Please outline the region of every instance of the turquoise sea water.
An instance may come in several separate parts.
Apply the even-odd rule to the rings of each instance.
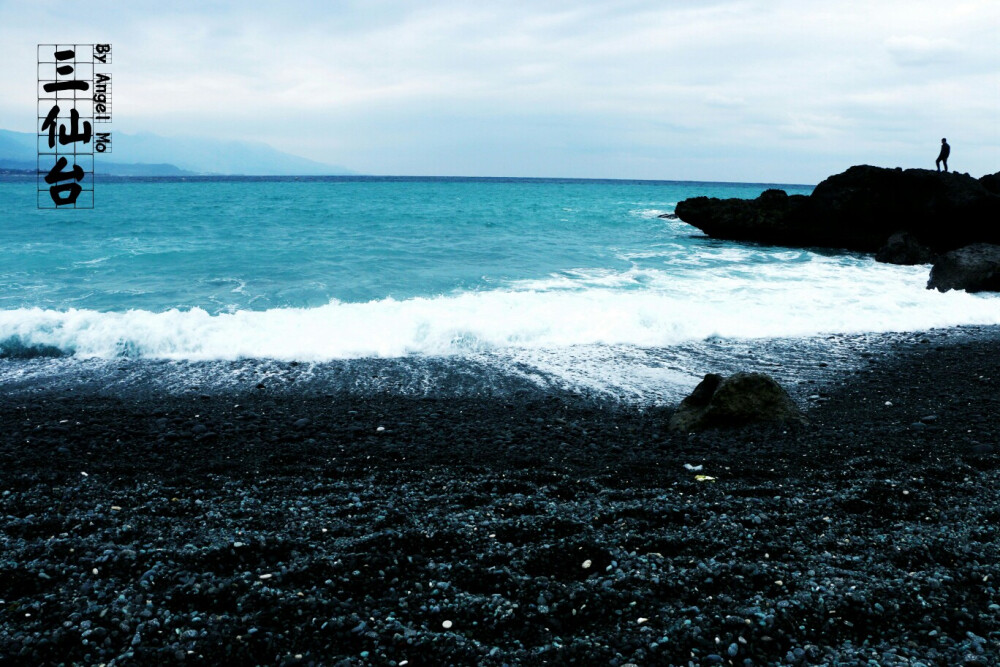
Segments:
[[[693,229],[656,218],[687,196],[754,197],[766,186],[734,184],[521,180],[410,180],[338,179],[307,181],[282,180],[117,182],[99,185],[96,210],[33,210],[31,184],[0,182],[0,211],[7,211],[8,223],[0,232],[0,248],[5,260],[0,273],[0,307],[86,308],[103,311],[200,307],[211,313],[290,307],[317,307],[335,299],[347,302],[428,297],[501,287],[517,280],[538,279],[586,268],[622,272],[634,267],[661,268],[662,260],[640,256],[665,245],[696,249],[705,243],[689,239]],[[790,191],[808,193],[809,187],[794,187]]]
[[[80,359],[121,357],[182,360],[273,359],[319,361],[367,358],[489,357],[577,382],[657,383],[670,350],[719,339],[743,341],[877,331],[909,331],[941,326],[1000,323],[1000,300],[992,296],[926,291],[927,268],[881,265],[865,255],[731,243],[709,239],[682,221],[658,218],[686,196],[755,197],[766,184],[505,179],[445,179],[335,178],[329,179],[199,179],[171,181],[118,180],[98,183],[95,210],[36,210],[34,180],[0,180],[0,356],[26,350],[49,350]],[[791,193],[809,193],[809,186],[779,186]]]

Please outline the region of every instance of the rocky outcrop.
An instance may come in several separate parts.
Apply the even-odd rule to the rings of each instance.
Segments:
[[[700,229],[711,236],[728,240],[753,241],[783,245],[813,245],[811,232],[803,227],[803,221],[809,220],[806,210],[808,197],[801,195],[788,195],[783,190],[769,189],[753,200],[700,197],[683,200],[677,204],[675,211],[679,219]]]
[[[1000,291],[1000,245],[978,243],[946,253],[937,259],[932,268],[927,288],[945,292],[953,289],[971,292],[990,291]]]
[[[1000,172],[997,173],[986,175],[980,178],[979,182],[983,185],[985,189],[994,194],[1000,195]]]
[[[920,243],[910,232],[897,232],[891,236],[883,247],[876,254],[876,260],[880,262],[901,265],[912,265],[927,264],[933,261],[935,253]]]
[[[687,432],[715,428],[728,428],[763,422],[778,423],[806,423],[805,417],[780,385],[769,376],[759,373],[737,373],[727,378],[709,373],[688,397],[684,399],[671,418],[670,427],[674,431]]]
[[[781,190],[768,190],[755,200],[725,199],[699,197],[679,202],[675,210],[679,218],[713,237],[794,246],[833,247],[873,253],[884,247],[894,233],[907,231],[916,242],[936,253],[944,252],[977,242],[1000,243],[1000,196],[991,191],[992,181],[982,182],[966,174],[948,173],[917,169],[890,169],[868,166],[855,166],[820,183],[810,196],[787,195]]]

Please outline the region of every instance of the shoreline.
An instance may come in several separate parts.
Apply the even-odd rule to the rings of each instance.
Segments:
[[[80,386],[0,385],[0,454],[5,462],[0,472],[0,653],[31,662],[201,663],[356,664],[711,664],[924,663],[984,665],[1000,660],[1000,538],[994,525],[1000,514],[1000,327],[966,327],[877,338],[863,365],[835,373],[804,403],[811,426],[683,434],[666,430],[672,407],[594,401],[554,390],[485,397],[370,395],[302,390],[297,380],[261,390],[158,393],[111,382]],[[698,465],[715,481],[700,481],[683,464]]]
[[[144,401],[160,395],[229,394],[236,396],[270,393],[349,395],[359,399],[389,395],[416,398],[545,398],[553,395],[586,402],[665,407],[677,405],[708,372],[728,375],[742,370],[771,374],[801,403],[818,389],[833,384],[878,360],[927,345],[954,344],[977,340],[1000,340],[1000,324],[971,324],[911,331],[813,334],[799,337],[757,338],[713,338],[659,347],[628,345],[581,345],[552,350],[556,361],[548,361],[545,349],[497,350],[466,355],[373,357],[318,361],[251,358],[206,360],[52,355],[34,348],[16,349],[0,359],[0,390],[7,394],[74,391],[110,392]],[[579,362],[581,356],[593,363],[588,369],[571,368],[562,357]]]

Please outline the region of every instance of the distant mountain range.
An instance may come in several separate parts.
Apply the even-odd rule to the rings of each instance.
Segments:
[[[148,133],[133,135],[112,131],[112,153],[95,156],[95,172],[103,174],[130,176],[179,176],[205,174],[244,175],[343,175],[356,173],[340,166],[329,165],[279,151],[261,142],[224,141],[191,137],[164,137]],[[33,134],[0,129],[0,169],[37,169],[37,137]]]

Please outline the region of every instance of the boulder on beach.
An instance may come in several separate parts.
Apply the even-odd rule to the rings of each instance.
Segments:
[[[903,231],[891,235],[884,246],[876,253],[876,260],[885,263],[901,265],[915,265],[931,263],[935,256],[934,252],[919,242],[911,233]]]
[[[968,292],[1000,291],[1000,245],[984,243],[977,243],[944,254],[934,262],[926,288],[946,292],[950,290],[964,290]]]
[[[915,241],[936,253],[945,252],[976,242],[1000,243],[1000,226],[994,223],[1000,216],[1000,196],[987,187],[993,184],[989,179],[978,180],[966,174],[939,172],[921,169],[890,169],[864,165],[852,167],[821,182],[809,196],[796,195],[788,196],[781,190],[767,190],[758,199],[748,200],[699,197],[678,202],[676,212],[680,219],[717,238],[760,242],[782,245],[839,248],[873,253],[884,247],[891,236],[899,232],[908,232]]]
[[[770,376],[760,373],[748,373],[740,372],[726,378],[716,374],[708,374],[689,396],[683,400],[670,420],[670,428],[676,431],[687,432],[715,428],[730,428],[755,423],[807,423],[805,417],[782,387]]]

